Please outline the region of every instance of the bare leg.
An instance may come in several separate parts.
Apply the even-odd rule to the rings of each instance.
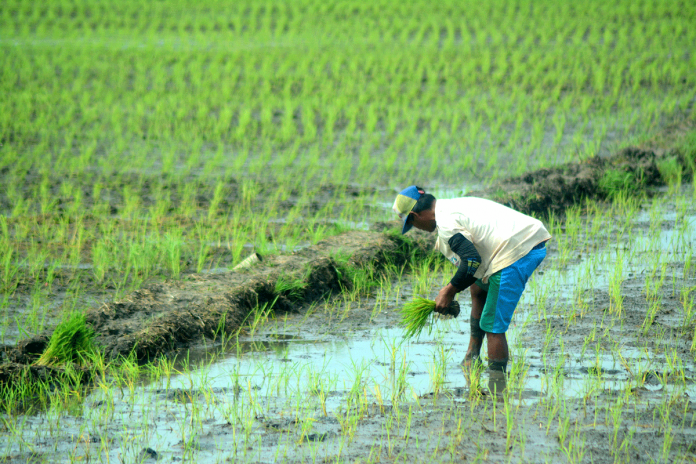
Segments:
[[[472,361],[479,359],[480,352],[485,334],[480,328],[479,323],[486,300],[487,296],[487,292],[474,283],[470,287],[472,301],[471,320],[471,333],[469,345],[466,355],[462,363],[463,367],[471,365]]]
[[[505,333],[486,333],[488,341],[488,358],[492,368],[498,367],[498,370],[506,370],[506,366],[508,361],[509,355],[508,346]]]

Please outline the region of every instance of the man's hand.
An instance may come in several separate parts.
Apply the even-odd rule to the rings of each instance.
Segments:
[[[435,300],[436,307],[434,311],[442,314],[450,314],[448,309],[454,297],[459,290],[450,283],[439,292]]]

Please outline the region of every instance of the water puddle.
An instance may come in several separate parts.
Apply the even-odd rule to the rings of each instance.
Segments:
[[[240,340],[233,350],[235,354],[225,359],[168,380],[165,388],[185,390],[200,389],[201,385],[217,391],[233,390],[254,391],[265,397],[292,399],[320,391],[330,394],[325,407],[334,410],[339,408],[345,397],[358,386],[375,401],[387,401],[398,393],[410,399],[428,397],[439,391],[456,397],[464,402],[472,387],[468,373],[460,365],[468,344],[468,321],[438,321],[432,336],[425,333],[416,341],[403,341],[403,329],[397,328],[355,332],[346,338],[306,339],[296,334],[280,333],[259,334],[255,339]],[[561,362],[532,349],[525,349],[519,366],[509,365],[511,372],[521,380],[511,387],[517,389],[516,397],[527,402],[542,399],[560,385],[562,394],[569,398],[581,398],[595,391],[621,391],[634,379],[622,364],[627,360],[643,372],[649,372],[654,363],[646,354],[633,350],[624,350],[624,360],[605,354],[588,353],[582,356],[564,356]],[[479,386],[484,390],[490,387],[495,374],[485,370],[481,374]],[[518,345],[517,339],[523,332],[523,326],[512,326],[508,333],[510,345]],[[204,358],[204,352],[193,351],[188,362],[195,363]],[[161,391],[166,385],[162,383],[148,387]],[[504,382],[495,384],[499,390],[506,386]]]

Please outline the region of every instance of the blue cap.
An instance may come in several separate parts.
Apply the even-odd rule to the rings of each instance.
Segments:
[[[412,228],[412,224],[407,224],[409,215],[413,208],[424,192],[416,186],[414,185],[408,187],[399,193],[396,198],[393,207],[393,209],[402,220],[403,218],[403,225],[402,234],[404,234]]]

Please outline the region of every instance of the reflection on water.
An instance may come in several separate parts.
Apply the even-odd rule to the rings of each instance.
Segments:
[[[507,386],[507,374],[501,371],[489,371],[488,387],[490,394],[495,395],[501,395],[505,390]]]
[[[183,388],[204,380],[209,387],[224,389],[237,384],[246,385],[261,392],[291,396],[321,389],[338,393],[348,393],[357,383],[370,392],[378,385],[381,396],[388,397],[393,393],[396,385],[408,396],[429,396],[441,386],[441,390],[464,398],[472,388],[472,381],[485,393],[500,394],[509,388],[510,372],[491,371],[484,365],[472,379],[470,369],[462,369],[458,361],[466,350],[467,339],[463,327],[469,322],[450,320],[445,327],[438,325],[431,335],[423,334],[417,342],[402,343],[402,329],[382,329],[355,334],[349,339],[312,340],[303,338],[296,334],[280,333],[261,334],[254,339],[241,340],[228,351],[228,357],[209,364],[184,376],[171,379],[172,388]],[[541,399],[558,387],[567,397],[581,397],[594,390],[621,390],[631,378],[612,355],[568,357],[562,365],[546,366],[540,353],[527,350],[523,368],[524,375],[515,375],[515,397],[528,400]],[[645,354],[637,351],[625,350],[624,355],[633,359],[637,365],[648,364]],[[206,350],[192,351],[188,360],[191,366],[206,358]],[[510,334],[511,342],[515,343],[517,327]],[[280,383],[287,385],[292,382],[292,388],[278,388]],[[433,367],[439,365],[445,367],[440,371]],[[507,368],[512,369],[512,361]]]

